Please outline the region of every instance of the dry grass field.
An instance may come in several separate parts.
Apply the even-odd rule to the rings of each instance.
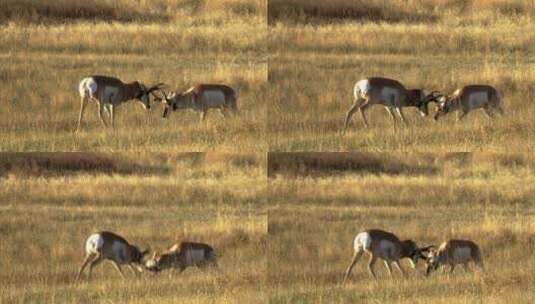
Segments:
[[[271,207],[269,214],[269,259],[270,303],[531,303],[535,299],[534,282],[535,259],[531,253],[534,249],[535,235],[533,198],[535,193],[533,172],[535,165],[533,157],[522,155],[446,153],[434,154],[416,153],[402,158],[395,153],[371,154],[303,154],[270,154],[269,165],[270,176],[269,187]],[[378,228],[394,232],[402,239],[412,238],[421,246],[439,243],[449,238],[470,238],[480,245],[485,266],[485,272],[478,271],[472,264],[470,272],[466,273],[459,266],[452,275],[438,272],[425,279],[423,264],[419,264],[416,270],[411,269],[408,261],[400,262],[409,275],[404,280],[396,270],[390,279],[382,262],[377,263],[375,269],[379,279],[375,282],[366,269],[368,257],[364,256],[354,268],[350,282],[342,286],[343,275],[351,260],[353,239],[360,230]]]
[[[162,151],[236,151],[237,144],[248,151],[263,151],[267,150],[266,129],[267,57],[266,53],[267,21],[266,15],[267,5],[266,0],[232,0],[218,1],[206,0],[110,1],[102,0],[80,1],[26,1],[10,0],[1,2],[0,25],[0,79],[4,82],[0,111],[1,151]],[[149,85],[161,82],[168,84],[167,90],[182,91],[200,82],[229,84],[238,91],[239,115],[224,121],[218,112],[209,115],[205,123],[199,123],[199,115],[192,112],[177,112],[166,120],[162,119],[163,106],[155,105],[150,113],[134,102],[121,105],[118,110],[115,130],[106,130],[101,126],[94,102],[87,106],[83,131],[73,134],[80,106],[78,83],[83,77],[94,74],[114,75],[126,81],[138,80]]]
[[[0,0],[0,79],[3,83],[0,106],[0,303],[469,303],[535,303],[535,201],[535,102],[535,0],[34,0]],[[198,83],[223,83],[237,90],[239,114],[226,118],[214,110],[203,122],[194,111],[178,111],[163,119],[164,106],[153,102],[150,112],[133,100],[116,108],[115,128],[103,128],[94,101],[87,105],[81,131],[74,133],[80,108],[79,81],[90,75],[113,75],[128,83],[137,80],[149,86],[163,82],[167,91],[183,91]],[[369,129],[356,112],[346,133],[342,133],[346,112],[352,107],[354,82],[373,75],[400,80],[407,87],[449,93],[466,84],[490,84],[502,92],[505,115],[490,119],[479,109],[457,123],[455,113],[434,121],[435,104],[429,104],[430,116],[421,118],[415,108],[403,110],[409,125],[395,124],[382,106],[372,106],[368,111]],[[353,255],[353,240],[358,232],[374,228],[390,231],[421,246],[437,245],[450,238],[471,239],[480,245],[486,271],[457,269],[453,274],[437,272],[426,278],[423,260],[415,270],[401,262],[409,277],[403,278],[396,270],[390,278],[382,262],[376,264],[377,282],[366,271],[368,256],[361,258],[347,284],[340,284]],[[85,241],[90,234],[105,230],[116,232],[143,249],[161,252],[177,242],[186,240],[211,244],[217,251],[221,272],[188,269],[184,272],[143,273],[137,278],[126,268],[124,280],[108,261],[94,268],[92,281],[73,282],[84,259]]]
[[[0,253],[0,303],[258,303],[267,301],[266,287],[267,273],[267,214],[265,210],[266,176],[266,158],[260,154],[136,154],[128,153],[106,154],[0,154],[0,229],[3,234]],[[123,280],[108,261],[94,268],[92,281],[73,284],[73,280],[84,258],[85,239],[92,233],[101,230],[111,230],[119,233],[132,243],[154,250],[164,250],[173,243],[182,240],[200,241],[212,244],[220,256],[221,275],[192,268],[180,274],[163,272],[158,275],[144,273],[137,279],[125,268],[127,279]]]
[[[449,0],[415,1],[332,1],[270,0],[268,13],[270,42],[268,48],[271,57],[269,66],[270,100],[268,129],[270,133],[270,151],[343,151],[354,150],[377,151],[471,151],[475,150],[508,151],[523,151],[534,148],[533,117],[535,109],[532,102],[535,79],[533,55],[535,48],[532,32],[535,28],[535,3],[531,1],[455,1]],[[505,117],[489,121],[482,111],[471,112],[464,121],[456,123],[455,115],[451,114],[435,123],[431,117],[421,118],[413,108],[404,111],[409,121],[409,127],[394,127],[390,117],[381,106],[372,106],[368,112],[370,128],[365,128],[359,113],[354,114],[350,129],[345,135],[341,134],[345,115],[353,103],[353,87],[356,81],[369,76],[381,76],[398,79],[409,88],[421,88],[451,93],[454,89],[467,84],[486,83],[495,86],[504,96]],[[430,112],[435,112],[435,105],[430,105]]]

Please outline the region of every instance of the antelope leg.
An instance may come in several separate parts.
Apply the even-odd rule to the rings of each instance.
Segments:
[[[101,255],[98,255],[96,259],[93,259],[93,260],[90,265],[89,268],[88,280],[92,279],[91,278],[92,272],[93,267],[94,267],[101,263],[103,260]]]
[[[360,106],[359,109],[360,112],[364,122],[366,128],[370,127],[369,126],[365,112],[367,108],[368,108],[370,104],[367,102],[366,102]]]
[[[360,99],[355,99],[353,106],[350,109],[346,114],[346,116],[344,124],[344,131],[346,130],[349,124],[351,118],[355,111],[356,112],[358,110],[360,103]]]
[[[354,266],[358,261],[361,256],[362,256],[363,252],[364,251],[356,251],[354,255],[351,263],[346,270],[343,282],[345,282],[349,277],[352,270]]]
[[[98,108],[98,114],[102,124],[107,128],[108,126],[104,119],[103,114],[104,109],[104,105],[103,105],[99,102],[98,104],[97,102]]]
[[[403,276],[404,277],[406,277],[406,273],[405,272],[399,263],[399,261],[394,261],[393,263],[394,265],[400,272]]]
[[[75,282],[78,281],[81,275],[88,264],[93,261],[93,259],[97,256],[94,254],[89,254],[85,259],[76,277]]]
[[[77,126],[75,130],[75,133],[80,128],[83,117],[83,116],[87,102],[87,98],[83,97],[81,97],[81,105],[78,120]]]
[[[112,104],[109,105],[110,119],[112,128],[114,128],[114,114],[115,110],[114,109],[114,105]]]
[[[387,269],[390,276],[391,278],[392,276],[392,271],[391,266],[389,262],[390,261],[385,260],[384,263]]]
[[[117,270],[121,275],[124,279],[126,278],[119,264],[116,262],[112,260],[111,261],[113,265],[114,265]]]
[[[200,119],[201,121],[205,121],[207,114],[208,111],[207,110],[203,110],[200,115]]]
[[[459,113],[457,119],[457,121],[460,121],[466,116],[467,112],[462,111],[460,112]]]
[[[368,266],[368,270],[371,275],[372,275],[374,279],[378,279],[377,278],[375,274],[374,269],[373,269],[375,264],[377,260],[378,259],[374,256],[371,256]]]
[[[402,111],[401,107],[397,107],[395,108],[397,113],[401,119],[401,120],[404,124],[405,125],[407,126],[408,124],[406,120]]]

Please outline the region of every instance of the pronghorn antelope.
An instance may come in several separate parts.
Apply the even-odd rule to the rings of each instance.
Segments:
[[[79,92],[81,99],[81,104],[76,131],[80,128],[85,108],[88,100],[93,100],[97,102],[98,108],[98,114],[102,123],[106,128],[108,125],[103,116],[103,111],[108,112],[110,120],[111,126],[114,127],[114,113],[115,107],[130,100],[139,100],[147,111],[150,109],[150,99],[149,94],[158,89],[164,84],[161,83],[149,88],[137,81],[130,83],[125,83],[118,79],[113,77],[94,75],[82,79],[79,84]]]
[[[442,265],[450,265],[450,273],[454,271],[455,266],[458,264],[463,264],[465,270],[468,270],[468,264],[471,260],[483,270],[483,265],[481,257],[481,253],[479,247],[474,242],[467,240],[449,240],[449,241],[442,243],[438,249],[432,248],[429,253],[426,259],[427,268],[426,269],[426,276],[428,275]]]
[[[138,271],[141,272],[142,258],[149,252],[146,250],[142,251],[137,247],[128,243],[124,238],[114,233],[106,231],[101,232],[90,235],[86,242],[85,249],[86,253],[86,257],[76,277],[76,281],[78,281],[85,268],[89,263],[89,270],[88,279],[91,279],[92,268],[105,260],[110,260],[123,278],[125,277],[120,265],[126,264],[137,275],[133,265],[135,265]]]
[[[411,240],[400,241],[396,235],[382,230],[372,229],[358,233],[353,242],[354,252],[353,258],[345,273],[344,282],[349,278],[352,269],[364,252],[367,252],[370,256],[368,267],[369,272],[376,280],[376,276],[373,268],[378,258],[382,259],[390,275],[392,275],[391,264],[392,262],[404,277],[406,275],[398,261],[403,258],[410,258],[411,265],[414,269],[419,259],[426,259],[422,252],[427,252],[430,248],[418,248],[415,242]]]
[[[441,95],[437,99],[439,107],[437,112],[433,118],[437,121],[439,117],[451,112],[460,111],[458,115],[458,120],[460,120],[473,109],[483,108],[487,115],[492,118],[494,115],[494,110],[503,115],[502,100],[501,96],[499,93],[494,87],[486,85],[469,85],[459,89],[458,89],[450,96]]]
[[[420,89],[407,90],[399,81],[391,79],[376,77],[371,77],[357,81],[354,87],[354,103],[350,110],[347,112],[344,125],[344,130],[347,129],[350,120],[355,111],[359,110],[362,116],[365,126],[368,127],[368,123],[365,112],[369,106],[377,104],[383,105],[389,113],[395,124],[396,120],[394,110],[405,124],[406,122],[405,118],[402,112],[402,107],[417,107],[422,116],[426,116],[428,113],[427,107],[428,103],[435,100],[437,91],[426,95]]]
[[[213,248],[207,244],[190,242],[183,242],[174,245],[164,253],[159,254],[155,252],[151,258],[146,261],[145,265],[146,269],[155,272],[171,268],[178,269],[179,273],[183,271],[188,267],[195,266],[199,268],[203,268],[207,266],[213,266],[217,267],[217,261],[215,252]]]
[[[193,109],[193,110],[201,113],[200,116],[201,120],[205,119],[209,109],[219,109],[224,116],[226,116],[226,111],[229,109],[236,113],[237,111],[237,97],[235,91],[231,88],[225,85],[213,84],[199,84],[189,89],[182,93],[172,93],[169,97],[162,90],[163,98],[157,96],[155,101],[160,101],[165,102],[165,109],[163,113],[163,117],[166,118],[170,110],[175,111],[181,109]]]

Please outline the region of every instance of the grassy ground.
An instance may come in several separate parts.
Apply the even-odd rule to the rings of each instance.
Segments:
[[[0,48],[0,77],[4,82],[1,131],[0,151],[162,151],[236,151],[237,144],[248,151],[263,151],[267,149],[265,125],[267,80],[267,63],[265,43],[267,35],[265,1],[253,1],[229,0],[224,2],[167,0],[144,2],[125,0],[115,3],[95,0],[95,5],[66,1],[50,5],[43,2],[23,1],[12,3],[14,9],[0,15],[0,32],[4,42]],[[206,123],[199,123],[199,116],[192,112],[176,113],[167,120],[161,118],[163,107],[154,105],[152,112],[146,112],[133,101],[118,108],[116,130],[104,130],[97,117],[95,104],[87,106],[84,130],[78,134],[73,134],[80,106],[77,86],[81,78],[94,74],[114,75],[126,81],[138,80],[149,85],[161,82],[168,84],[167,90],[181,91],[201,82],[229,84],[238,91],[239,115],[226,121],[217,113],[209,115]]]
[[[252,154],[189,154],[83,154],[36,154],[28,156],[0,154],[0,225],[3,236],[0,258],[0,303],[64,302],[75,303],[174,303],[178,300],[187,303],[255,303],[267,298],[265,287],[266,283],[267,214],[264,207],[266,186],[265,156]],[[95,268],[92,281],[73,284],[74,277],[83,260],[85,239],[92,233],[101,230],[111,230],[119,233],[134,244],[154,250],[163,250],[181,239],[210,243],[219,251],[222,276],[189,268],[183,274],[161,273],[158,277],[146,272],[136,279],[126,268],[127,279],[123,280],[110,263],[104,263]]]
[[[277,303],[474,303],[530,303],[535,297],[532,272],[535,268],[535,259],[529,253],[535,240],[532,177],[535,162],[525,155],[471,154],[414,154],[402,160],[395,154],[362,154],[350,156],[343,154],[270,155],[270,200],[274,207],[269,214],[269,255],[270,303]],[[484,273],[473,268],[468,274],[457,268],[453,275],[435,273],[426,279],[423,275],[424,267],[421,263],[416,270],[411,269],[407,260],[401,263],[410,276],[405,280],[395,270],[393,278],[389,278],[384,265],[378,262],[375,269],[380,280],[374,281],[366,270],[367,257],[362,258],[354,268],[350,282],[344,286],[340,284],[345,270],[351,261],[353,239],[358,232],[370,228],[379,228],[394,232],[402,239],[412,238],[421,246],[439,243],[449,238],[470,238],[480,245],[486,269]],[[375,163],[375,166],[362,167],[363,163]]]
[[[524,150],[533,148],[532,98],[534,80],[532,54],[534,50],[531,36],[525,30],[535,27],[532,16],[534,7],[526,2],[511,3],[509,10],[499,1],[390,1],[390,6],[381,6],[382,1],[367,2],[371,8],[366,18],[354,19],[362,13],[351,2],[342,0],[326,3],[315,1],[307,2],[296,0],[290,2],[296,10],[288,16],[280,13],[281,0],[270,6],[269,49],[271,57],[269,68],[270,91],[269,99],[274,101],[269,110],[270,149],[276,151],[340,151],[357,150],[380,151],[460,151],[485,150],[504,151],[509,149]],[[359,113],[354,114],[349,133],[341,134],[345,115],[353,103],[353,86],[357,80],[370,76],[382,76],[398,79],[409,88],[421,88],[449,93],[466,84],[485,83],[495,86],[504,96],[505,117],[490,121],[479,111],[469,114],[465,121],[457,123],[453,114],[435,124],[432,119],[419,117],[414,109],[404,110],[410,125],[406,127],[394,127],[390,117],[379,105],[369,109],[370,129],[365,129]],[[433,16],[431,19],[407,16],[398,21],[391,10]],[[432,104],[429,109],[434,112],[436,108]],[[413,6],[421,9],[410,10]]]

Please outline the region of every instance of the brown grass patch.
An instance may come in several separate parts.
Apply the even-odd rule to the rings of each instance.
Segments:
[[[275,0],[269,2],[268,11],[268,22],[272,24],[278,21],[291,21],[300,23],[319,22],[323,21],[330,22],[334,20],[352,19],[362,21],[409,22],[432,22],[437,19],[434,13],[423,13],[415,11],[398,4],[388,5],[381,1],[358,1],[336,0],[327,1]]]
[[[367,174],[371,173],[376,174],[391,174],[395,175],[400,174],[434,174],[438,171],[431,163],[425,164],[419,164],[413,157],[411,162],[405,160],[386,153],[348,153],[328,152],[322,153],[318,152],[290,153],[281,152],[283,153],[270,153],[268,164],[268,176],[272,177],[277,174],[303,175],[331,174],[334,172],[349,172]],[[419,155],[423,158],[424,154]]]
[[[113,154],[97,153],[59,153],[4,153],[0,154],[0,176],[8,175],[21,176],[49,176],[79,174],[139,174],[143,175],[152,174],[167,174],[170,170],[163,164],[159,165],[145,164],[142,162],[137,162],[130,156],[118,153]]]
[[[150,21],[166,21],[169,19],[165,15],[146,10],[139,10],[123,2],[117,3],[99,0],[77,1],[62,0],[48,1],[16,0],[8,0],[0,2],[0,23],[4,23],[10,21],[18,22],[35,23],[68,22],[84,20],[130,22],[141,21],[145,22]]]

